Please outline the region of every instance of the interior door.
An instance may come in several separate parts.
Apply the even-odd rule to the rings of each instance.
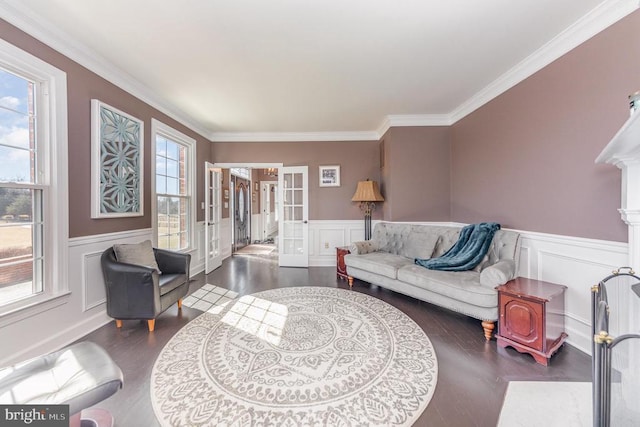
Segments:
[[[261,201],[260,206],[262,210],[261,214],[262,222],[262,239],[263,241],[271,235],[276,234],[278,225],[277,222],[277,215],[275,211],[276,205],[277,185],[277,181],[261,181]]]
[[[220,230],[221,214],[221,170],[213,167],[211,163],[205,162],[205,244],[206,248],[205,263],[205,274],[209,273],[220,266],[222,261],[221,250]]]
[[[279,206],[279,266],[308,267],[309,256],[308,251],[308,166],[298,166],[281,168],[278,177],[278,188],[281,194]]]

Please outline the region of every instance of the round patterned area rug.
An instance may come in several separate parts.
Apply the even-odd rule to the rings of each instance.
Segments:
[[[355,291],[317,287],[277,288],[230,301],[218,314],[205,313],[190,322],[171,339],[156,360],[151,377],[151,398],[157,418],[163,426],[264,426],[328,426],[411,425],[426,408],[434,392],[437,379],[437,361],[432,344],[419,326],[401,311],[378,299]]]

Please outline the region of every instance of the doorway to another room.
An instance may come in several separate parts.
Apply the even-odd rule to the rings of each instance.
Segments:
[[[230,255],[260,256],[271,259],[282,267],[308,267],[309,263],[308,179],[308,166],[285,166],[281,163],[214,163],[213,167],[221,171],[221,194],[223,195],[220,234],[224,257]]]
[[[231,223],[232,239],[232,256],[246,256],[257,257],[274,262],[278,262],[278,205],[277,168],[231,167],[229,171],[229,216]]]

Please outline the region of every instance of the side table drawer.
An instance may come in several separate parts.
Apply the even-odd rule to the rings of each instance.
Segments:
[[[513,297],[508,295],[500,294],[499,308],[500,310],[499,331],[500,335],[539,351],[544,351],[544,308],[541,303],[527,300],[523,298]]]

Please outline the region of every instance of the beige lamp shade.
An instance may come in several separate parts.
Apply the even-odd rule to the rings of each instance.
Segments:
[[[377,182],[375,181],[365,180],[367,181],[359,181],[357,187],[356,191],[351,200],[355,202],[380,202],[384,201],[384,197],[381,194]]]

